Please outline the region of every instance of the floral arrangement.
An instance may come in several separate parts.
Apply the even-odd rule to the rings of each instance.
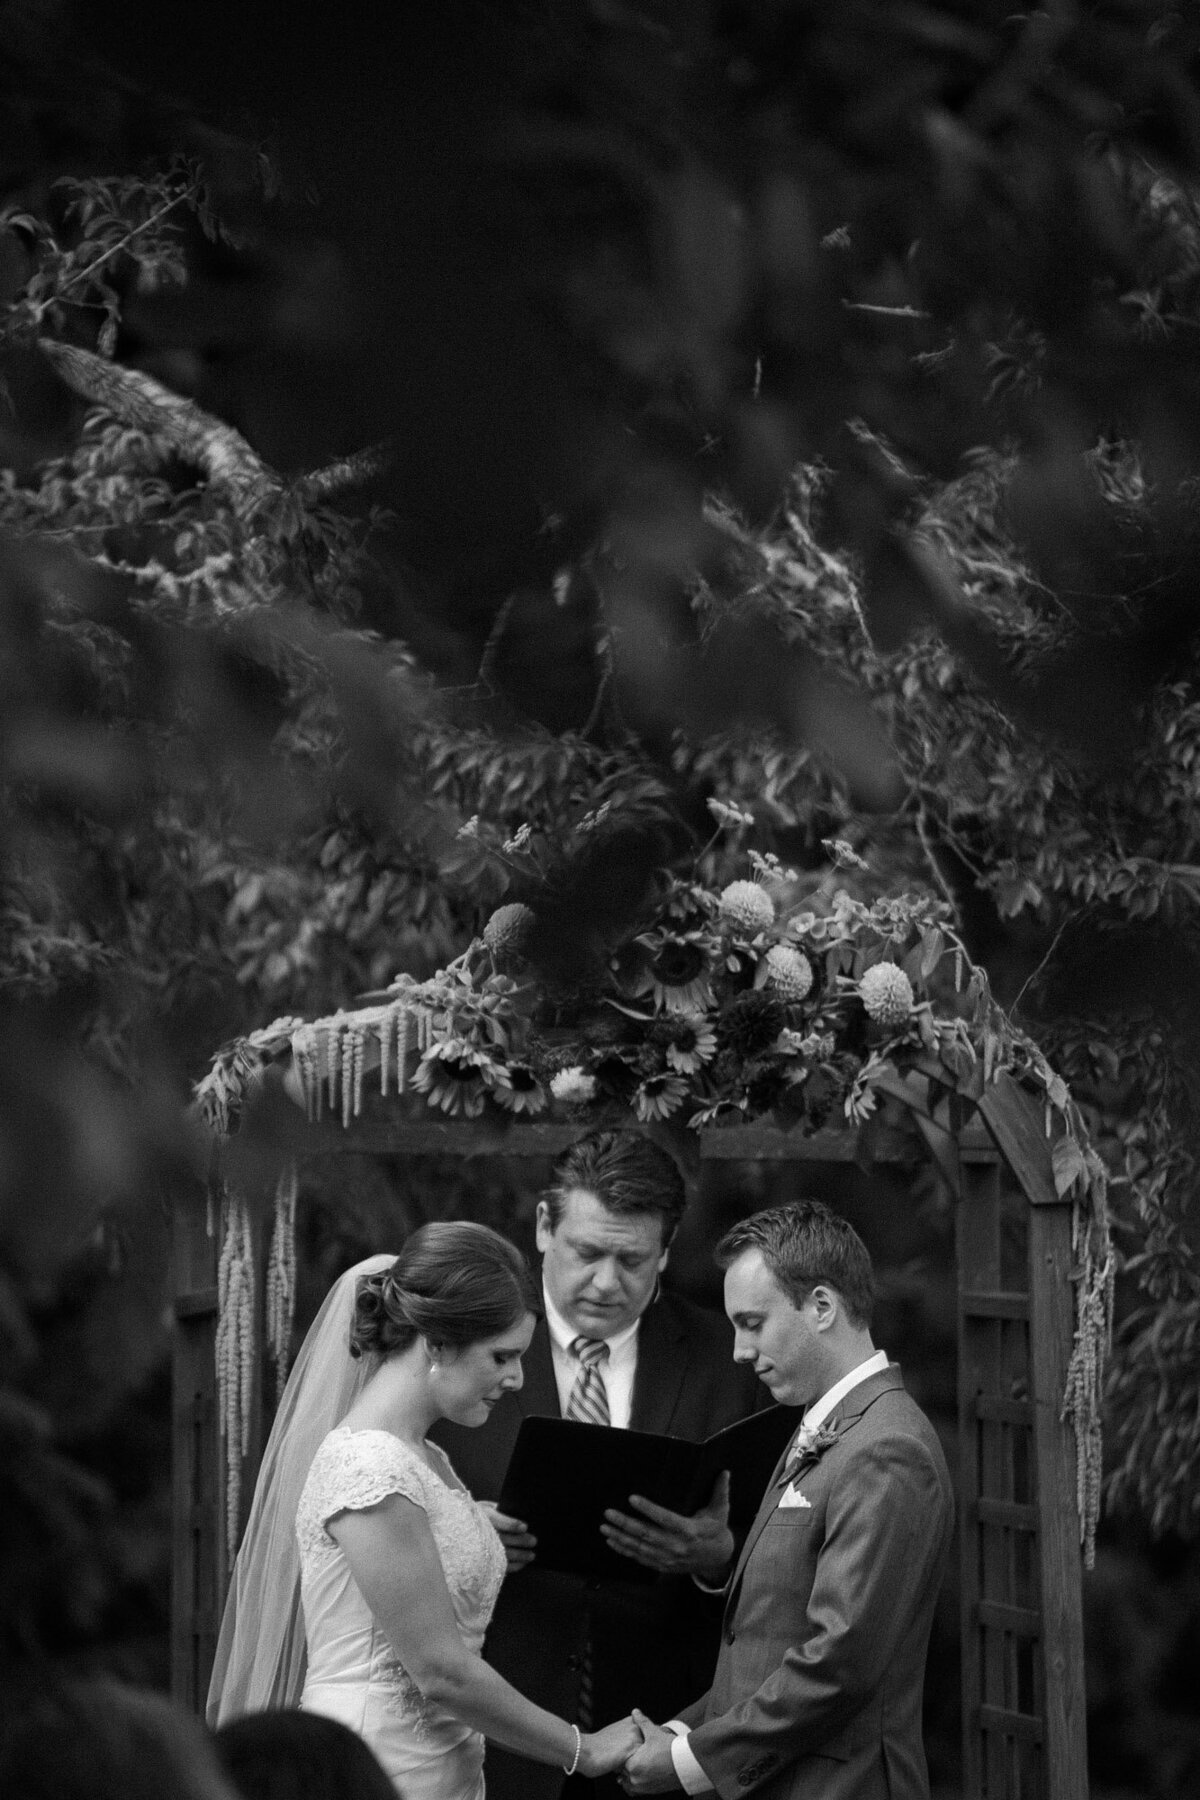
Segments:
[[[691,873],[663,872],[653,902],[623,940],[606,948],[592,975],[567,989],[547,981],[534,966],[538,920],[534,907],[516,899],[498,907],[458,958],[426,981],[402,974],[366,1005],[316,1020],[283,1018],[220,1052],[196,1093],[199,1112],[219,1138],[227,1136],[272,1062],[285,1068],[285,1085],[313,1119],[332,1109],[347,1124],[363,1110],[367,1082],[462,1121],[566,1120],[585,1128],[615,1118],[698,1131],[762,1121],[802,1133],[866,1125],[886,1094],[906,1097],[906,1077],[924,1076],[929,1110],[947,1093],[978,1099],[1004,1075],[1039,1100],[1058,1193],[1074,1201],[1077,1245],[1076,1344],[1065,1402],[1079,1445],[1080,1514],[1088,1551],[1098,1510],[1100,1386],[1112,1315],[1112,1262],[1102,1168],[1063,1081],[991,998],[985,973],[973,966],[942,901],[926,894],[859,899],[838,881],[867,868],[847,843],[829,839],[830,869],[804,878],[772,856],[748,851],[744,874],[717,887]],[[273,1355],[283,1362],[290,1326],[287,1221],[278,1216],[268,1269]],[[248,1308],[252,1282],[238,1275],[236,1244],[249,1241],[227,1189],[223,1278]],[[230,1458],[244,1429],[238,1396],[246,1389],[226,1349],[223,1412]],[[508,857],[537,854],[527,829],[500,847]],[[713,800],[720,828],[740,829],[747,815]],[[245,1321],[224,1326],[223,1346],[243,1342]]]
[[[362,1110],[367,1073],[378,1069],[379,1092],[413,1093],[449,1117],[477,1119],[485,1114],[579,1119],[620,1108],[642,1123],[669,1119],[696,1130],[765,1118],[802,1131],[865,1122],[877,1105],[881,1082],[917,1054],[941,1060],[953,1085],[974,1065],[1040,1067],[1037,1052],[1010,1029],[950,926],[946,903],[923,895],[860,901],[842,887],[805,883],[775,858],[749,852],[748,874],[717,889],[677,876],[665,876],[655,908],[610,956],[603,977],[587,992],[552,992],[530,969],[524,954],[537,918],[522,901],[501,905],[461,956],[425,982],[401,974],[375,1004],[314,1021],[282,1019],[221,1054],[196,1094],[209,1125],[224,1134],[266,1063],[291,1053],[292,1079],[312,1118],[335,1107],[347,1123]],[[834,841],[834,867],[863,866],[848,846]]]
[[[812,1429],[801,1424],[794,1444],[785,1461],[783,1474],[788,1486],[794,1487],[797,1483],[836,1442],[841,1434],[841,1429],[838,1425],[826,1422]]]

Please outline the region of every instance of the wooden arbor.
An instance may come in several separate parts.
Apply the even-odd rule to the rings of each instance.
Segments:
[[[917,1124],[957,1195],[959,1500],[965,1793],[972,1800],[1087,1800],[1081,1588],[1079,1446],[1062,1406],[1075,1335],[1073,1207],[1058,1191],[1049,1143],[1027,1110],[984,1093],[975,1119],[956,1135],[917,1106]],[[177,1698],[202,1708],[227,1578],[225,1466],[219,1439],[214,1348],[217,1318],[217,1243],[199,1208],[180,1204],[175,1220],[174,1537],[172,1676]],[[554,1156],[579,1132],[573,1124],[518,1123],[506,1133],[501,1147],[470,1123],[382,1117],[308,1125],[299,1154],[357,1153]],[[837,1163],[859,1158],[856,1133],[822,1131],[808,1137],[760,1124],[691,1133],[700,1160]],[[263,1441],[261,1382],[253,1383],[243,1495],[251,1488]],[[255,1304],[261,1326],[264,1299],[261,1280]]]

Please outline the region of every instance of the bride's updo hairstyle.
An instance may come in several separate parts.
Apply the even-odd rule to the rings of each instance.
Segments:
[[[385,1357],[407,1348],[420,1336],[433,1346],[462,1348],[505,1332],[531,1313],[541,1313],[541,1301],[525,1257],[501,1235],[483,1224],[461,1221],[431,1222],[414,1231],[391,1267],[363,1277],[359,1282],[349,1348],[353,1356],[375,1355]]]

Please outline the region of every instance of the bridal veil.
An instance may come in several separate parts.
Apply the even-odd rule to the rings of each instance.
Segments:
[[[297,1506],[311,1463],[324,1437],[341,1421],[371,1371],[372,1358],[351,1358],[349,1342],[359,1279],[393,1264],[394,1254],[376,1254],[343,1273],[329,1291],[301,1347],[283,1393],[268,1438],[242,1543],[236,1558],[218,1640],[206,1711],[208,1725],[215,1727],[244,1713],[297,1705],[305,1682],[306,1654],[300,1598],[300,1564],[295,1532]]]

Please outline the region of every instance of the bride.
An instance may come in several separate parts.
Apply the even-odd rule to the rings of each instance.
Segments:
[[[589,1734],[530,1702],[483,1661],[480,1648],[507,1564],[499,1535],[427,1433],[439,1418],[479,1427],[503,1392],[520,1387],[537,1304],[526,1261],[500,1234],[472,1222],[442,1222],[419,1228],[397,1258],[373,1256],[335,1282],[297,1357],[270,1435],[223,1619],[208,1704],[212,1726],[249,1711],[294,1705],[339,1719],[363,1735],[405,1800],[483,1800],[484,1737],[533,1759],[591,1777],[617,1769],[642,1737],[629,1719]]]

